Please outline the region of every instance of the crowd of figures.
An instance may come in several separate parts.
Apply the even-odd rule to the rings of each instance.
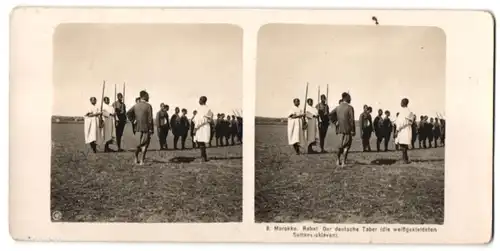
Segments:
[[[227,115],[220,113],[215,120],[213,114],[206,104],[207,100],[205,96],[200,97],[198,109],[192,111],[192,116],[188,117],[188,109],[176,107],[173,115],[169,117],[169,106],[163,103],[154,117],[152,107],[149,103],[149,94],[142,90],[133,107],[127,110],[121,93],[117,93],[117,101],[110,105],[109,97],[104,97],[101,107],[97,107],[97,100],[94,96],[90,98],[90,105],[84,117],[85,143],[90,145],[92,151],[96,154],[98,145],[104,144],[104,152],[123,152],[122,145],[123,134],[128,121],[132,126],[132,132],[138,140],[136,151],[136,163],[143,164],[155,126],[161,150],[168,150],[167,139],[170,131],[173,136],[173,150],[186,149],[185,145],[189,134],[191,140],[192,148],[200,148],[203,160],[207,162],[206,147],[212,147],[212,141],[215,136],[217,146],[233,145],[242,143],[243,127],[243,122],[241,114]],[[117,150],[111,149],[110,145],[116,142]],[[137,158],[140,152],[144,153],[142,159]]]
[[[386,110],[385,112],[380,108],[376,117],[372,121],[372,107],[364,105],[362,114],[360,115],[359,120],[363,149],[363,151],[367,152],[371,151],[370,141],[372,134],[375,134],[377,152],[381,151],[380,145],[384,141],[384,151],[388,151],[388,147],[392,133],[394,140],[397,135],[397,130],[395,120],[392,120],[390,111]],[[445,138],[445,119],[436,117],[429,120],[428,116],[420,116],[420,120],[417,122],[417,117],[414,113],[411,125],[411,148],[414,149],[418,138],[419,148],[429,148],[441,146],[444,146]],[[398,144],[394,144],[397,151],[399,149]],[[396,120],[399,115],[399,113],[396,113]]]
[[[352,96],[348,93],[343,93],[337,107],[330,111],[325,94],[320,96],[320,101],[314,108],[312,99],[307,99],[304,109],[300,108],[300,101],[297,97],[293,101],[294,105],[288,114],[288,141],[297,155],[301,153],[301,146],[305,146],[309,154],[318,153],[312,148],[319,144],[320,152],[325,153],[325,140],[330,124],[335,128],[337,139],[337,165],[344,165],[347,160],[347,156],[352,144],[352,140],[356,133],[356,127],[353,107],[350,105]],[[445,120],[442,116],[428,119],[428,116],[421,116],[417,122],[417,116],[408,109],[409,100],[405,98],[401,100],[401,111],[397,113],[393,120],[390,111],[379,109],[376,118],[372,119],[372,107],[364,104],[363,111],[359,117],[359,130],[363,152],[371,152],[370,139],[374,133],[377,139],[376,144],[377,151],[381,151],[381,143],[384,142],[384,151],[388,151],[391,134],[396,150],[402,150],[403,161],[409,164],[408,149],[414,149],[417,139],[421,148],[444,146],[445,138]]]
[[[156,117],[156,125],[158,125],[158,130],[160,149],[164,150],[168,149],[167,139],[169,131],[171,131],[173,136],[173,149],[178,151],[178,141],[181,140],[181,150],[186,149],[185,144],[189,134],[191,137],[192,148],[198,148],[197,144],[194,139],[195,133],[195,124],[194,119],[197,114],[197,110],[193,110],[191,118],[187,118],[187,109],[180,110],[180,107],[175,107],[173,116],[169,117],[169,105],[162,103]],[[212,147],[212,143],[214,136],[216,141],[215,146],[223,146],[234,145],[237,143],[242,144],[242,117],[234,115],[226,115],[223,113],[218,113],[216,119],[210,121],[210,141],[207,146]]]

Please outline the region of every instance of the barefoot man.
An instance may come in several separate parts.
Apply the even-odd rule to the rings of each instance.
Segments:
[[[115,141],[116,137],[115,110],[110,104],[110,100],[108,97],[104,97],[103,114],[102,114],[104,122],[104,127],[102,128],[103,142],[105,144],[104,151],[107,152],[114,152],[114,150],[111,150],[109,146],[111,144]]]
[[[166,150],[167,148],[167,139],[168,131],[170,130],[168,114],[164,103],[160,103],[160,110],[157,112],[156,117],[157,134],[158,136],[160,146],[160,150]]]
[[[206,150],[206,144],[210,143],[211,135],[211,128],[210,124],[213,118],[213,114],[209,107],[206,105],[207,101],[207,97],[203,96],[199,99],[199,106],[196,114],[194,118],[195,128],[194,126],[195,141],[200,149],[201,153],[202,161],[204,162],[208,161]]]
[[[97,151],[97,144],[100,144],[102,140],[101,133],[101,128],[99,128],[99,122],[98,118],[101,114],[99,107],[95,106],[97,101],[95,97],[90,97],[90,104],[84,116],[84,123],[85,143],[90,145],[94,153],[98,152]]]
[[[136,121],[136,133],[135,135],[138,139],[138,144],[136,148],[135,155],[135,162],[141,165],[144,164],[148,147],[149,147],[151,136],[154,132],[154,127],[152,106],[148,103],[149,99],[149,94],[145,91],[140,91],[140,101],[134,105],[132,109],[127,112],[127,116],[130,121]],[[142,157],[139,161],[139,155],[142,151]]]
[[[338,135],[337,133],[338,140],[337,165],[344,167],[347,161],[348,152],[351,146],[353,137],[355,136],[355,129],[354,108],[350,105],[351,99],[350,94],[344,92],[342,95],[342,101],[330,114],[331,120],[338,123]],[[343,156],[343,162],[342,159],[342,154]]]
[[[408,153],[408,149],[411,144],[412,138],[412,127],[414,116],[412,112],[408,108],[409,100],[405,97],[401,102],[401,106],[402,108],[396,121],[396,143],[402,151],[403,159],[404,163],[409,163]]]
[[[118,100],[112,105],[115,110],[116,119],[116,123],[115,127],[116,131],[116,142],[118,149],[119,152],[123,152],[122,146],[121,144],[125,126],[126,126],[127,121],[126,114],[126,106],[123,100],[123,94],[118,92],[117,96]]]
[[[316,145],[317,140],[318,136],[318,113],[317,109],[313,107],[313,100],[309,98],[308,100],[307,98],[306,114],[307,128],[304,132],[305,134],[305,140],[307,143],[307,150],[308,154],[313,154],[317,152],[313,150],[313,146]]]
[[[132,125],[132,131],[135,136],[136,130],[137,121],[128,119],[131,121]],[[140,103],[141,98],[139,97],[138,96],[135,100],[135,104],[136,104]],[[134,106],[127,111],[127,114],[132,111],[134,110]]]
[[[318,114],[318,121],[319,137],[319,141],[321,152],[324,153],[326,152],[324,148],[325,142],[325,140],[329,126],[330,121],[329,120],[328,116],[329,112],[329,107],[327,103],[326,97],[323,93],[323,95],[321,95],[321,99],[320,103],[316,105],[317,110]]]
[[[288,114],[288,123],[287,127],[288,137],[288,143],[293,146],[295,152],[298,156],[300,153],[300,143],[304,141],[304,132],[302,128],[302,120],[305,115],[299,106],[300,106],[300,101],[297,97],[293,101],[294,106],[291,109]]]

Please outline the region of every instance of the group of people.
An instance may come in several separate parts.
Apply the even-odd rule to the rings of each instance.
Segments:
[[[188,112],[186,108],[180,109],[177,106],[174,110],[174,114],[169,118],[169,106],[163,103],[162,103],[159,110],[156,115],[156,123],[158,132],[158,136],[160,145],[160,149],[164,150],[168,149],[167,139],[169,131],[171,131],[173,135],[173,149],[178,151],[178,143],[180,138],[181,144],[181,150],[186,149],[185,144],[189,134],[191,137],[192,148],[197,148],[198,146],[194,139],[195,126],[194,119],[198,113],[197,110],[193,110],[191,118],[186,117]],[[216,139],[216,146],[222,146],[235,145],[237,142],[242,143],[242,116],[228,115],[226,116],[222,113],[217,114],[217,119],[210,121],[210,141],[207,145],[211,148],[214,135]]]
[[[160,105],[160,109],[154,118],[152,107],[149,103],[149,94],[145,91],[141,91],[134,106],[127,111],[122,94],[117,93],[117,101],[111,105],[108,97],[103,98],[102,108],[98,106],[96,97],[90,97],[90,105],[84,117],[85,143],[90,145],[92,151],[96,154],[98,145],[104,144],[104,152],[116,152],[109,147],[114,141],[118,147],[117,151],[122,152],[122,140],[125,126],[129,120],[132,125],[132,131],[138,140],[138,144],[135,153],[135,159],[137,164],[144,164],[147,150],[156,124],[156,128],[161,150],[168,149],[167,138],[169,131],[173,133],[174,149],[178,149],[179,138],[181,142],[181,149],[185,149],[185,144],[188,134],[190,134],[193,148],[200,148],[202,160],[207,161],[206,147],[212,146],[212,140],[215,135],[217,146],[229,145],[229,138],[234,146],[235,138],[242,144],[242,116],[229,116],[225,118],[224,114],[218,114],[216,120],[213,119],[213,114],[206,104],[207,100],[205,96],[200,97],[198,109],[193,111],[191,118],[187,117],[188,110],[176,107],[172,116],[168,114],[169,106],[163,103]],[[142,151],[142,159],[138,157]],[[226,139],[224,144],[222,138]]]
[[[227,116],[223,113],[219,113],[221,114],[217,114],[217,119],[211,123],[212,129],[212,138],[215,134],[216,142],[216,146],[226,146],[230,144],[234,146],[236,141],[242,143],[242,116],[228,115]]]
[[[328,129],[332,123],[336,129],[337,141],[337,164],[343,166],[347,160],[347,156],[351,146],[353,137],[357,134],[354,113],[354,108],[350,105],[352,96],[348,93],[343,93],[337,107],[330,111],[325,94],[320,96],[320,102],[313,108],[313,99],[307,99],[305,109],[300,107],[300,101],[297,97],[293,101],[294,106],[288,114],[288,142],[293,148],[296,154],[300,154],[301,143],[305,143],[308,153],[316,153],[313,148],[317,143],[319,137],[319,147],[321,152],[326,152],[324,146]],[[384,150],[387,152],[392,133],[397,151],[401,149],[404,162],[409,164],[408,149],[415,148],[415,142],[418,137],[420,147],[427,148],[426,140],[431,148],[433,140],[434,147],[438,147],[438,141],[444,147],[445,131],[445,118],[439,118],[432,119],[428,122],[426,116],[422,116],[418,123],[415,116],[408,108],[409,100],[405,98],[401,100],[401,111],[396,114],[396,118],[393,120],[389,111],[378,110],[378,115],[372,120],[372,108],[365,104],[359,119],[360,135],[364,152],[371,151],[370,140],[373,131],[377,138],[377,151],[381,151],[380,145],[384,140]]]
[[[396,125],[392,119],[390,111],[386,110],[385,112],[380,108],[376,117],[372,121],[372,107],[364,105],[362,114],[360,115],[359,120],[363,149],[363,151],[371,151],[370,140],[373,133],[375,134],[377,140],[376,143],[377,151],[381,151],[380,144],[384,141],[384,151],[388,151],[388,146],[392,133],[394,138],[396,137]],[[439,146],[444,146],[445,140],[445,119],[436,117],[428,120],[428,116],[420,116],[420,120],[417,123],[417,116],[413,114],[414,117],[412,121],[411,128],[412,135],[411,140],[411,148],[416,148],[415,144],[418,138],[419,148],[427,148],[427,141],[429,149],[434,145],[435,149]],[[399,147],[395,144],[396,151]],[[395,119],[399,116],[398,112]]]

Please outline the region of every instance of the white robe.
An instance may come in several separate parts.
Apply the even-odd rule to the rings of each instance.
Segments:
[[[89,104],[84,117],[84,127],[85,139],[85,143],[88,144],[92,142],[97,142],[95,143],[100,144],[102,141],[101,130],[100,130],[98,121],[99,117],[95,116],[91,117],[87,116],[88,113],[95,114],[99,112],[100,110],[97,106],[90,104]]]
[[[288,116],[288,122],[287,128],[288,136],[288,141],[289,145],[292,145],[298,143],[304,142],[304,133],[302,127],[302,118],[290,118],[289,116],[292,115],[302,115],[303,111],[298,107],[294,107],[289,111]]]
[[[318,128],[318,118],[317,120],[318,114],[317,109],[313,107],[308,105],[306,108],[307,128],[308,129],[304,131],[305,137],[305,142],[307,142],[307,146],[308,145],[312,143],[315,143],[319,135]]]
[[[396,144],[400,144],[411,145],[412,133],[412,121],[414,117],[413,113],[407,108],[402,108],[395,122],[397,133],[397,135],[395,141]]]
[[[113,107],[109,105],[103,104],[103,113],[104,127],[100,129],[102,130],[101,132],[103,136],[103,142],[101,143],[105,143],[110,141],[114,141],[116,137],[115,120],[115,111]]]
[[[197,113],[193,119],[193,121],[195,125],[195,134],[194,139],[196,142],[200,142],[209,143],[210,141],[211,128],[210,123],[213,118],[213,114],[209,107],[205,105],[200,105],[197,109]]]

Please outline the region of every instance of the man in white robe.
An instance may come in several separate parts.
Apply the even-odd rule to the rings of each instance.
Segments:
[[[307,100],[306,112],[305,117],[306,115],[307,127],[305,131],[304,129],[305,137],[305,142],[307,142],[307,147],[309,155],[310,154],[316,153],[312,147],[317,144],[316,143],[319,135],[318,130],[318,111],[317,109],[313,107],[313,102],[312,98]]]
[[[202,160],[204,162],[208,161],[206,150],[206,144],[209,144],[211,139],[211,127],[210,123],[212,122],[213,118],[213,114],[209,107],[206,105],[207,97],[203,96],[199,98],[199,107],[197,108],[197,112],[193,119],[194,125],[194,140],[199,148],[200,148]]]
[[[412,127],[414,116],[412,112],[408,108],[409,100],[405,97],[401,102],[401,106],[402,108],[396,120],[396,137],[395,142],[399,147],[402,151],[403,159],[404,163],[409,163],[408,149],[411,144],[412,140]]]
[[[104,122],[104,126],[105,127],[101,128],[103,137],[103,143],[105,144],[104,151],[107,152],[115,152],[109,148],[110,147],[108,146],[114,142],[116,137],[115,116],[115,109],[110,105],[110,101],[108,97],[104,97],[103,101],[104,101],[102,113],[103,118]]]
[[[94,153],[98,152],[97,151],[97,145],[101,143],[102,141],[101,128],[99,128],[99,117],[101,114],[100,108],[95,105],[97,101],[95,97],[90,97],[90,103],[84,116],[84,125],[85,143],[90,145]]]
[[[297,97],[293,100],[294,106],[290,110],[288,114],[288,123],[287,127],[288,137],[288,141],[289,145],[292,145],[297,155],[301,154],[300,153],[300,146],[301,142],[305,142],[304,141],[303,120],[305,116],[304,111],[300,107],[300,101]]]

